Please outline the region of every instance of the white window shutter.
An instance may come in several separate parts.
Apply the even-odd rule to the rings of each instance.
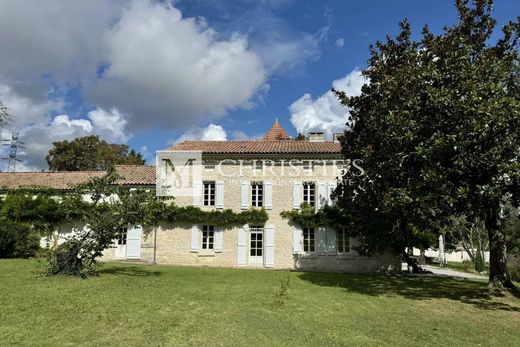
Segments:
[[[300,181],[294,181],[293,184],[293,209],[299,209],[301,204],[302,198],[302,182]]]
[[[223,228],[219,227],[216,227],[214,232],[215,242],[215,253],[221,253],[223,249],[223,235],[224,233]]]
[[[217,181],[216,184],[216,203],[215,201],[216,208],[222,209],[223,207],[224,209],[224,182],[222,181]]]
[[[199,240],[199,236],[200,232],[199,227],[198,225],[193,225],[191,231],[191,252],[198,252]]]
[[[298,227],[294,227],[293,230],[293,254],[301,254],[303,250],[303,234],[302,229]]]
[[[275,227],[272,225],[268,224],[265,228],[265,267],[270,268],[274,267],[275,261],[275,255],[274,251],[275,243]]]
[[[331,195],[336,188],[337,186],[337,182],[335,181],[329,181],[327,187],[328,194],[327,199],[329,206],[333,206],[334,205],[334,201],[331,197]]]
[[[243,227],[239,227],[237,233],[237,266],[246,266],[247,264],[247,235],[246,231]]]
[[[321,208],[327,204],[329,199],[328,198],[327,190],[327,186],[326,182],[324,182],[320,181],[319,183],[318,181],[318,196],[317,207],[320,208]]]
[[[250,184],[248,180],[245,180],[241,182],[241,209],[248,209],[249,207],[249,198]]]
[[[272,209],[272,181],[265,181],[264,184],[264,197],[265,201],[264,205],[266,209]]]
[[[327,252],[327,229],[324,227],[318,227],[317,230],[316,241],[317,245],[316,250],[317,251],[319,255],[325,255]]]
[[[198,207],[202,206],[201,205],[202,193],[202,181],[194,181],[193,184],[193,206]]]
[[[337,253],[336,244],[336,230],[333,228],[329,228],[331,227],[327,228],[327,249],[329,254],[335,254]]]

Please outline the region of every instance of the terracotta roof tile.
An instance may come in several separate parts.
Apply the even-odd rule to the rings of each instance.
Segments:
[[[28,187],[38,187],[64,190],[73,188],[75,185],[87,182],[90,177],[101,177],[107,172],[103,171],[76,171],[74,172],[24,172],[8,173],[4,172],[0,173],[0,188],[13,189]],[[124,178],[117,182],[124,185],[155,185],[155,167],[142,165],[116,165],[116,171]]]
[[[167,150],[201,151],[210,154],[341,154],[341,145],[336,142],[320,142],[298,141],[291,140],[285,141],[273,141],[257,140],[255,141],[185,141],[169,148]]]

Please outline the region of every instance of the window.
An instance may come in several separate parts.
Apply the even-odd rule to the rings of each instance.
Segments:
[[[311,206],[315,206],[315,183],[313,182],[304,182],[303,185],[303,202],[308,204]]]
[[[117,239],[117,244],[118,246],[122,246],[127,244],[127,229],[128,228],[124,227],[120,229],[120,233]]]
[[[303,228],[303,234],[304,252],[314,252],[315,250],[315,237],[314,228]]]
[[[202,227],[202,249],[213,249],[214,239],[214,226],[210,226],[206,225]]]
[[[350,251],[350,239],[345,229],[340,229],[336,231],[337,251],[339,253],[349,253]]]
[[[214,181],[212,182],[204,182],[204,206],[214,206],[215,204],[215,183]]]
[[[251,196],[252,206],[255,207],[262,207],[263,205],[263,182],[251,182]]]
[[[259,226],[251,226],[250,229],[250,256],[256,257],[260,257],[262,256],[263,246],[263,227]]]

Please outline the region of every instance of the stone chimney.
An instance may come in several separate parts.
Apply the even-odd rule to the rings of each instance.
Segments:
[[[312,142],[324,142],[325,140],[325,136],[324,132],[310,132],[308,138],[309,141]]]

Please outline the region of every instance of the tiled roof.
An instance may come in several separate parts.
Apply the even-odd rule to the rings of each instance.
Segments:
[[[291,138],[284,128],[279,124],[278,120],[275,121],[275,122],[265,135],[263,139],[263,140],[268,141],[288,140],[292,139]]]
[[[4,172],[0,173],[0,188],[7,189],[14,189],[26,187],[34,187],[58,189],[62,190],[69,189],[78,184],[87,182],[90,177],[101,177],[107,172],[103,171],[75,171],[73,172],[24,172],[8,173]],[[125,185],[155,185],[155,167],[142,165],[115,165],[116,172],[123,177],[118,183]]]
[[[199,151],[211,154],[341,154],[341,147],[338,142],[315,142],[290,140],[284,141],[273,141],[257,140],[255,141],[185,141],[169,148],[166,150],[176,150]]]

